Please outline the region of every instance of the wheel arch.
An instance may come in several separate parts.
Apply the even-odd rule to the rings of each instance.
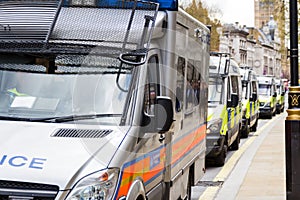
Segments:
[[[132,183],[128,191],[128,195],[127,195],[126,199],[131,200],[146,200],[146,192],[143,180],[139,177],[137,177]]]

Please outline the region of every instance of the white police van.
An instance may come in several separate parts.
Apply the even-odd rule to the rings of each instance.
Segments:
[[[0,0],[0,124],[0,199],[36,200],[65,199],[123,199],[133,200],[160,199],[181,199],[190,198],[192,186],[200,180],[204,173],[208,70],[210,33],[207,27],[180,9],[176,0],[169,0],[157,2],[144,1],[56,0]]]
[[[276,113],[276,100],[277,96],[275,79],[274,76],[267,75],[265,76],[258,76],[259,88],[259,101],[260,109],[259,107],[260,115],[259,113],[260,118],[265,117],[269,118],[270,120]]]
[[[238,150],[240,141],[242,124],[242,89],[241,76],[239,66],[236,61],[233,60],[228,53],[219,53],[212,52],[210,57],[209,76],[208,116],[207,119],[208,123],[207,128],[207,139],[206,143],[207,149],[206,161],[210,164],[212,163],[217,166],[224,166],[227,149]]]
[[[259,116],[259,111],[258,90],[258,81],[256,73],[250,68],[248,67],[242,67],[240,70],[241,74],[242,84],[242,92],[243,90],[242,97],[242,119],[243,117],[242,124],[242,137],[247,138],[251,130],[252,131],[256,131],[257,129],[258,122]]]

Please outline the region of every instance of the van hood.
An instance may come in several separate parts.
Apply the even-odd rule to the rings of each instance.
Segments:
[[[259,98],[259,102],[270,102],[271,98],[270,96],[260,95]]]
[[[1,132],[0,135],[0,180],[15,181],[50,184],[59,186],[60,190],[70,189],[76,182],[84,176],[107,167],[113,155],[122,141],[129,127],[122,127],[122,129],[110,126],[90,125],[61,124],[47,123],[25,122],[0,121]],[[96,138],[87,138],[82,134],[85,130],[100,131],[103,135],[98,134]],[[57,131],[69,131],[69,136],[56,136]],[[81,132],[76,131],[81,129]]]
[[[209,102],[208,107],[208,114],[207,121],[210,121],[216,119],[223,118],[223,116],[226,112],[226,106],[223,104],[210,104]]]

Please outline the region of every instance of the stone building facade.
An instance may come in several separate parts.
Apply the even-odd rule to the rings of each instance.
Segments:
[[[252,68],[259,75],[272,75],[280,79],[282,75],[281,60],[281,55],[279,51],[280,43],[276,42],[278,40],[270,40],[270,37],[260,29],[254,28],[241,27],[238,23],[233,24],[225,24],[220,32],[220,44],[219,51],[222,52],[230,53],[233,58],[238,62],[240,66],[246,66]]]

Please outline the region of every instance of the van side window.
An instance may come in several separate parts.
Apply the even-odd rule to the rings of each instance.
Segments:
[[[239,94],[239,89],[238,80],[237,76],[231,76],[232,89],[232,93],[240,95]]]
[[[185,70],[185,59],[182,57],[178,57],[177,62],[177,74],[176,97],[176,112],[178,112],[182,111],[183,107],[184,82]]]
[[[231,89],[231,78],[229,75],[227,85],[227,101],[231,101],[231,92],[232,94]]]
[[[187,70],[187,75],[186,79],[187,77],[186,94],[186,110],[190,109],[191,108],[192,108],[194,100],[194,91],[192,86],[193,78],[193,65],[189,62],[188,61]]]
[[[189,60],[188,63],[187,73],[187,77],[188,85],[191,90],[191,94],[190,99],[191,97],[190,101],[192,102],[191,107],[199,105],[200,91],[200,81],[201,77],[200,75],[200,71],[198,70],[197,69],[195,65],[197,63],[193,60]]]
[[[177,77],[176,98],[176,112],[180,112],[184,107],[187,112],[188,112],[192,111],[194,106],[200,105],[199,104],[200,98],[200,91],[201,77],[200,70],[197,70],[196,66],[194,65],[197,63],[193,60],[189,60],[187,63],[184,57],[178,57],[177,62]]]
[[[257,87],[256,82],[252,82],[252,93],[256,93],[257,95]]]
[[[159,69],[158,58],[157,56],[153,56],[149,58],[147,66],[147,77],[145,86],[144,91],[145,89],[144,96],[144,112],[150,115],[153,115],[154,113],[154,106],[156,98],[159,94]]]

